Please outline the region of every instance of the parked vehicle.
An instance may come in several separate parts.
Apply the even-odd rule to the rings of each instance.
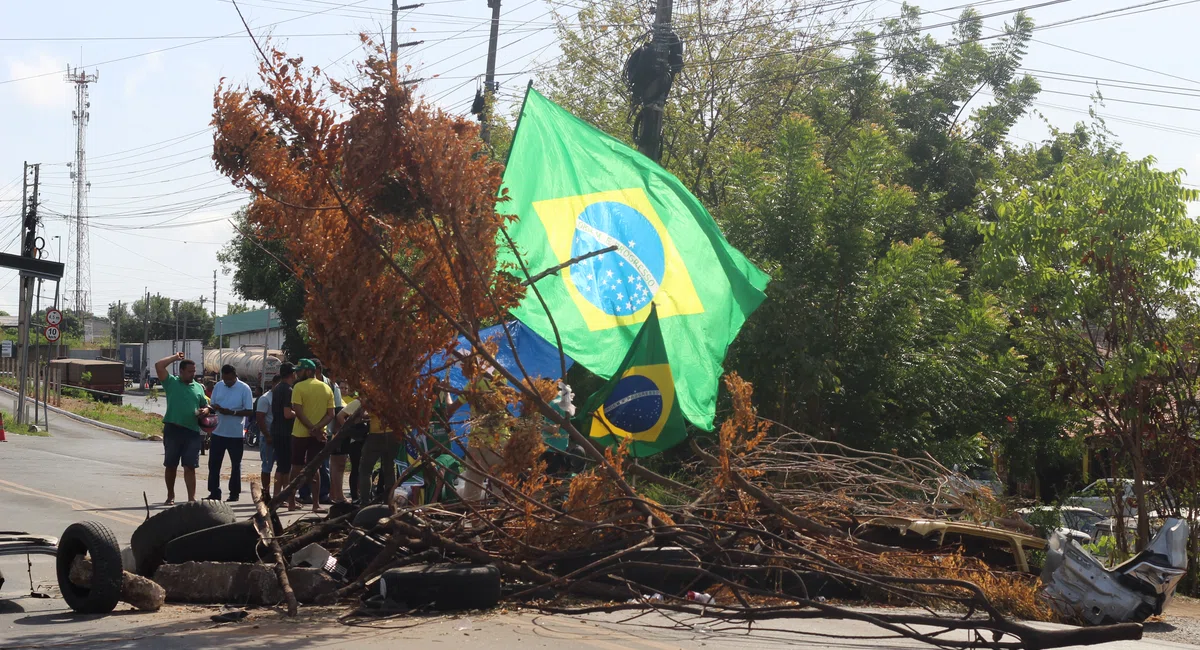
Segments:
[[[224,364],[232,365],[240,379],[252,385],[261,385],[264,381],[269,381],[278,375],[280,364],[286,359],[282,350],[266,350],[261,346],[243,346],[238,348],[212,349],[204,350],[204,375],[216,376],[220,374],[220,369]]]
[[[89,390],[92,397],[99,401],[121,404],[125,386],[124,367],[123,362],[112,360],[59,359],[50,361],[52,367],[61,369],[62,385]]]
[[[1097,480],[1065,501],[1067,505],[1089,508],[1108,517],[1114,516],[1112,495],[1115,491],[1123,504],[1123,511],[1126,516],[1137,516],[1137,504],[1134,492],[1132,479],[1108,479]],[[1156,491],[1156,483],[1147,481],[1145,485],[1148,497]]]
[[[146,345],[145,360],[151,386],[157,382],[153,364],[159,360],[181,351],[185,352],[185,357],[196,362],[198,366],[203,364],[203,344],[200,340],[191,339],[187,340],[157,340],[151,341]],[[168,370],[172,374],[178,374],[178,363],[172,363]],[[144,372],[142,379],[146,379]]]
[[[1052,536],[1047,549],[1042,578],[1049,601],[1062,615],[1094,625],[1125,622],[1141,622],[1152,615],[1160,615],[1171,600],[1187,566],[1187,543],[1190,532],[1187,524],[1179,519],[1169,518],[1146,548],[1132,559],[1112,569],[1107,569],[1078,543],[1058,533]]]
[[[1035,526],[1043,526],[1048,519],[1055,518],[1054,525],[1045,531],[1047,538],[1056,532],[1061,532],[1069,538],[1083,544],[1090,543],[1095,539],[1094,535],[1097,525],[1106,520],[1105,516],[1089,508],[1077,506],[1039,506],[1028,508],[1016,510],[1025,521]]]
[[[135,382],[140,381],[142,372],[144,367],[142,362],[143,356],[143,348],[142,344],[121,344],[118,353],[120,360],[124,363],[126,379],[131,380]]]

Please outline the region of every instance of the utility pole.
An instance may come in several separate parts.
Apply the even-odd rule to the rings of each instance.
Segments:
[[[186,302],[184,302],[182,306],[186,308],[183,310],[182,351],[184,352],[185,358],[188,358],[187,337],[187,317]],[[201,376],[203,373],[202,359],[201,361]]]
[[[34,405],[33,424],[35,428],[39,420],[39,404],[38,400],[39,390],[38,391],[41,360],[41,354],[40,347],[41,338],[34,329],[32,333],[35,343],[35,350],[34,361],[32,365],[33,373],[32,381],[33,389],[33,399]],[[35,306],[32,313],[36,315],[41,312],[40,303],[43,279],[39,278],[37,282]],[[35,250],[35,257],[40,257],[40,250]]]
[[[220,327],[217,331],[218,347],[218,366],[224,366],[223,351],[223,321],[219,323]],[[217,289],[217,271],[214,269],[213,298],[213,305],[214,327],[218,326]],[[393,42],[396,36],[393,33]],[[395,2],[393,2],[393,7],[395,6]],[[393,30],[395,24],[393,21]]]
[[[76,127],[76,152],[71,175],[74,186],[75,264],[74,306],[79,318],[85,321],[85,340],[91,340],[91,330],[87,316],[91,313],[90,297],[90,270],[86,194],[90,186],[86,178],[86,131],[90,116],[89,112],[88,85],[98,80],[98,73],[89,74],[81,68],[67,70],[66,80],[76,86],[76,107],[73,113],[73,120]]]
[[[398,41],[398,17],[399,9],[398,0],[392,0],[391,15],[391,48],[390,53],[393,69],[397,69]]]
[[[147,357],[148,353],[148,348],[150,321],[152,312],[151,309],[150,296],[147,286],[145,297],[145,316],[143,346],[141,354],[143,365],[143,372],[139,378],[145,381],[148,377],[149,361]]]
[[[123,305],[122,301],[118,301],[116,314],[115,337],[115,346],[117,349],[118,356],[120,356],[121,332],[121,320],[123,309]]]
[[[485,77],[483,104],[479,116],[481,123],[480,136],[484,143],[490,145],[491,130],[490,125],[494,95],[497,89],[495,78],[501,4],[501,0],[488,0],[488,7],[492,9],[489,44]]]
[[[391,42],[390,53],[393,70],[398,70],[397,58],[399,47],[407,47],[425,42],[423,41],[415,42],[411,42],[403,44],[398,44],[398,23],[399,11],[404,10],[413,10],[424,6],[424,3],[413,4],[402,6],[398,6],[398,0],[392,0],[391,15]]]
[[[639,151],[656,162],[661,160],[661,142],[664,106],[674,76],[682,66],[682,50],[679,39],[671,30],[673,7],[673,0],[656,0],[655,20],[648,52],[644,46],[631,57],[628,74],[642,83],[633,82],[635,102],[641,103],[640,128],[636,135]]]
[[[26,397],[29,357],[29,336],[31,324],[31,310],[33,303],[33,277],[23,273],[19,276],[20,284],[19,330],[18,379],[18,400],[16,415],[18,424],[24,424],[27,418]],[[32,258],[36,256],[36,231],[39,221],[37,214],[40,164],[25,164],[23,171],[23,231],[21,257]],[[25,194],[28,190],[28,175],[31,167],[33,172],[32,199],[26,201]]]

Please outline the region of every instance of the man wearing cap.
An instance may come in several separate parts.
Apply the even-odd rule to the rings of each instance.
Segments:
[[[319,455],[327,440],[325,426],[334,419],[335,409],[333,390],[322,381],[315,379],[317,367],[311,359],[302,359],[298,365],[302,380],[297,383],[292,390],[290,411],[295,415],[292,433],[291,479],[295,480],[302,472],[305,466]],[[310,488],[313,495],[320,495],[320,474],[314,472]],[[320,498],[313,499],[313,513],[325,512],[320,506]],[[296,509],[294,493],[289,495],[289,509]]]
[[[212,434],[208,466],[209,471],[208,480],[209,499],[221,500],[220,477],[221,467],[225,453],[228,452],[231,463],[231,475],[229,485],[229,502],[239,501],[241,482],[241,462],[243,454],[245,417],[254,416],[253,397],[250,386],[237,378],[236,371],[232,365],[226,363],[221,369],[221,379],[212,390],[212,408],[218,415],[218,423]]]
[[[183,351],[156,361],[155,372],[166,396],[167,406],[163,419],[164,475],[167,491],[166,506],[175,505],[175,482],[178,467],[182,465],[184,469],[184,480],[189,502],[195,501],[196,480],[195,471],[198,466],[201,443],[199,418],[209,414],[208,403],[203,386],[195,380],[195,362],[185,358]],[[168,367],[178,361],[179,376],[169,374]]]

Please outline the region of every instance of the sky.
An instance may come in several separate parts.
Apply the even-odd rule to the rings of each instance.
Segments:
[[[91,307],[98,314],[117,301],[132,302],[148,290],[179,299],[207,299],[210,309],[216,270],[218,312],[235,300],[215,254],[234,234],[228,218],[247,199],[215,171],[210,160],[212,93],[222,78],[237,85],[253,82],[257,55],[230,0],[59,2],[35,3],[0,0],[0,251],[18,253],[22,162],[41,163],[41,206],[46,256],[67,262],[66,296],[74,289],[74,266],[70,163],[75,154],[75,88],[65,80],[66,68],[79,66],[99,79],[90,85],[87,160]],[[990,32],[1001,29],[1016,8],[1037,5],[1028,12],[1039,26],[1022,67],[1042,80],[1043,94],[1011,135],[1016,145],[1044,139],[1048,124],[1065,129],[1084,119],[1098,86],[1107,103],[1097,110],[1134,157],[1154,155],[1163,168],[1185,168],[1191,183],[1200,183],[1200,127],[1191,127],[1200,108],[1200,72],[1192,52],[1195,25],[1200,23],[1200,0],[981,0],[973,3],[982,14],[1006,12],[985,21]],[[400,12],[400,42],[425,41],[400,52],[427,99],[452,112],[466,114],[485,67],[490,13],[486,0],[428,0],[420,7]],[[350,76],[354,60],[363,58],[358,33],[382,34],[388,30],[390,0],[245,0],[238,3],[255,34],[270,34],[290,52],[339,76]],[[559,53],[546,0],[503,0],[497,70],[504,90],[519,91],[538,68],[553,62]],[[917,1],[930,25],[959,15],[965,0]],[[857,1],[853,19],[893,17],[900,9],[898,0]],[[18,303],[16,273],[0,269],[0,309],[14,314]],[[42,288],[43,303],[53,300],[53,287]],[[679,2],[676,11],[688,11],[689,2]],[[567,0],[576,7],[589,0]],[[930,32],[945,39],[945,29]]]

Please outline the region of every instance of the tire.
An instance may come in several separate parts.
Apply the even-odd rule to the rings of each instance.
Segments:
[[[369,530],[374,528],[379,519],[387,518],[391,516],[391,509],[389,505],[385,504],[373,504],[361,508],[357,514],[353,517],[352,522],[355,527],[362,528]]]
[[[191,561],[234,562],[244,562],[253,563],[259,561],[258,553],[259,537],[252,520],[238,522],[207,528],[178,537],[165,544],[164,563],[175,564]]]
[[[136,573],[145,577],[151,578],[163,560],[167,544],[177,538],[197,531],[234,522],[235,516],[229,505],[216,500],[203,500],[181,504],[159,513],[147,520],[136,529],[131,538],[131,544],[136,564]]]
[[[501,591],[500,573],[496,566],[489,565],[442,564],[438,565],[406,567],[388,570],[383,573],[380,580],[380,591],[385,599],[404,603],[411,608],[432,604],[435,609],[446,611],[470,609],[485,609],[493,607],[499,602]]]
[[[59,588],[67,603],[75,612],[89,614],[103,614],[111,612],[115,607],[121,595],[123,580],[123,567],[119,545],[114,534],[105,525],[88,521],[71,524],[60,536],[56,559],[56,568]],[[76,585],[69,579],[74,558],[86,554],[90,556],[93,570],[91,585],[87,587]]]

